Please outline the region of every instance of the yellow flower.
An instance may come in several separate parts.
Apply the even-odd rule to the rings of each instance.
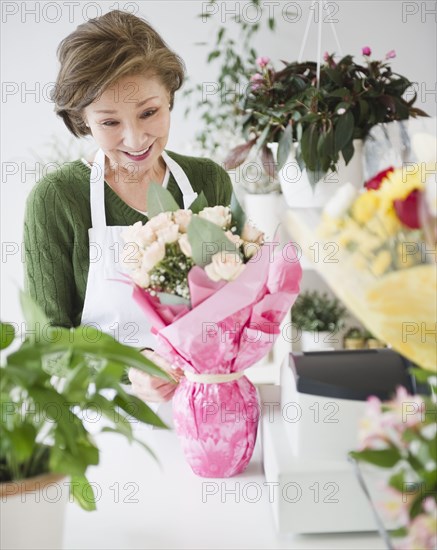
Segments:
[[[377,191],[373,190],[370,190],[360,194],[353,204],[351,208],[351,212],[353,217],[358,223],[363,224],[367,223],[374,215],[378,209],[379,205],[379,195]]]
[[[368,269],[368,262],[363,255],[356,255],[353,260],[353,264],[356,269],[360,271],[363,271]]]
[[[409,163],[402,168],[388,174],[387,178],[383,180],[382,184],[378,191],[381,202],[380,207],[383,213],[392,209],[393,201],[399,199],[403,200],[415,189],[423,190],[425,178],[425,166],[421,164]]]
[[[373,261],[371,267],[372,272],[375,276],[379,276],[385,273],[391,264],[391,257],[390,253],[386,250],[381,250],[377,255]]]

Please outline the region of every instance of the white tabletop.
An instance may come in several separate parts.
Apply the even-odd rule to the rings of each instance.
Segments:
[[[194,475],[185,461],[174,431],[154,430],[144,426],[136,426],[137,435],[151,446],[161,461],[161,468],[140,445],[129,446],[121,437],[110,433],[98,435],[102,451],[100,465],[89,470],[89,479],[101,491],[96,512],[84,512],[75,504],[67,504],[64,546],[65,550],[94,549],[253,549],[356,549],[369,550],[386,548],[377,533],[325,535],[280,536],[275,531],[269,495],[262,470],[260,446],[258,441],[251,463],[243,474],[229,479],[202,479]]]

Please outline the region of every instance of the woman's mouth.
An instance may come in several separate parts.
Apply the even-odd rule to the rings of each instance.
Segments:
[[[123,151],[124,154],[131,160],[137,161],[141,161],[147,158],[149,155],[153,146],[153,144],[147,148],[137,152],[129,152]]]

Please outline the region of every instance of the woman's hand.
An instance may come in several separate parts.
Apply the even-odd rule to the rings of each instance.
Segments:
[[[134,394],[145,401],[158,402],[163,402],[171,399],[175,391],[180,380],[184,374],[182,370],[178,368],[172,368],[170,363],[161,356],[152,350],[147,349],[142,351],[143,355],[169,374],[175,380],[169,381],[162,378],[153,376],[133,368],[129,368],[128,376],[132,384],[132,390]]]

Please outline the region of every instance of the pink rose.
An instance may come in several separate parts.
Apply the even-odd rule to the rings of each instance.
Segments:
[[[267,66],[270,61],[270,58],[266,56],[261,56],[256,59],[256,64],[261,68],[263,68]]]
[[[371,53],[371,48],[367,46],[366,46],[362,48],[362,55],[366,56],[370,56],[372,52]]]
[[[330,55],[326,50],[323,55],[323,60],[326,62],[328,62],[330,58]]]
[[[262,85],[264,82],[264,77],[259,73],[255,73],[255,74],[251,76],[250,81],[252,89],[257,89],[262,86]]]
[[[385,58],[386,60],[395,58],[396,56],[396,54],[395,50],[391,50],[386,54]]]

